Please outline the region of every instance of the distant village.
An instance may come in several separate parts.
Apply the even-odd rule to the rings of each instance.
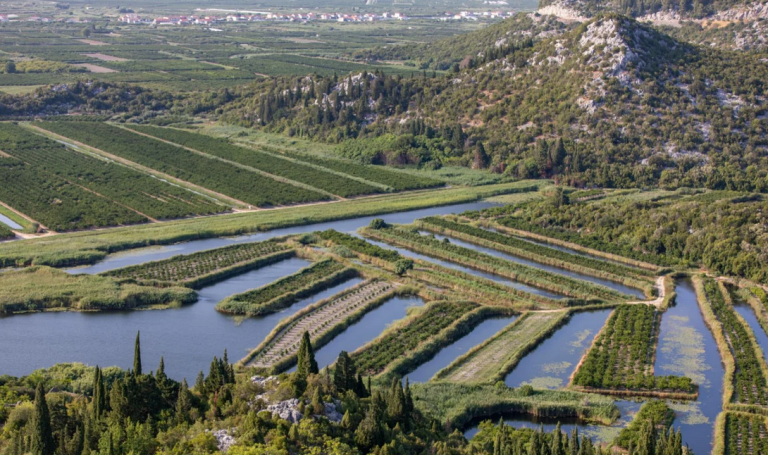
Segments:
[[[148,17],[137,14],[127,14],[120,16],[118,20],[123,23],[130,24],[165,25],[209,25],[224,22],[248,22],[271,21],[294,22],[329,21],[340,22],[370,22],[392,20],[409,20],[409,17],[399,12],[375,14],[371,13],[357,14],[333,13],[299,13],[285,14],[266,12],[234,12],[224,15],[204,15]],[[495,19],[509,17],[513,13],[499,11],[477,12],[463,11],[456,14],[450,14],[430,18],[440,20],[464,20]],[[221,11],[219,10],[198,10],[202,11]]]
[[[173,25],[177,26],[194,25],[208,25],[227,22],[248,22],[271,21],[294,22],[304,23],[314,21],[355,22],[369,22],[395,20],[404,21],[411,18],[399,12],[375,14],[371,13],[348,14],[344,13],[288,13],[284,14],[267,12],[243,11],[234,11],[211,9],[198,9],[200,14],[164,16],[129,13],[120,15],[117,20],[124,24],[157,25]],[[488,11],[482,12],[462,11],[457,13],[445,13],[444,15],[427,17],[426,19],[445,21],[463,20],[468,21],[484,19],[501,19],[512,16],[515,12],[507,11]],[[44,17],[37,15],[22,17],[16,14],[0,14],[0,23],[11,22],[35,22],[46,23],[51,22],[88,23],[89,19],[72,17]],[[505,3],[507,2],[487,2],[491,4]]]

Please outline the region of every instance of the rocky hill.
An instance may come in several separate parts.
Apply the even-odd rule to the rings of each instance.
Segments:
[[[698,47],[684,43],[627,17],[613,14],[598,16],[565,33],[495,55],[479,56],[467,62],[466,68],[442,77],[397,78],[379,74],[359,75],[344,79],[304,79],[300,84],[279,82],[264,96],[253,99],[231,120],[261,125],[272,131],[301,134],[342,144],[341,151],[348,156],[363,160],[392,163],[453,164],[490,168],[519,177],[550,177],[576,184],[626,187],[662,184],[669,187],[703,186],[754,191],[766,190],[768,163],[768,115],[765,95],[768,66],[758,55]]]

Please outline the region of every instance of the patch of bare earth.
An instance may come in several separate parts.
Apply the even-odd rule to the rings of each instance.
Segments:
[[[83,53],[85,54],[80,54],[89,57],[98,59],[104,61],[108,61],[121,62],[128,61],[128,59],[112,56],[100,53]]]

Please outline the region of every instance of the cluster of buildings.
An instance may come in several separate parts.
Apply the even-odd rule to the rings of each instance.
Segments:
[[[151,18],[133,14],[126,14],[119,17],[119,22],[129,24],[162,25],[208,25],[224,22],[247,22],[270,21],[299,22],[322,21],[349,22],[372,22],[384,20],[409,20],[407,16],[399,12],[378,14],[370,13],[351,14],[341,13],[291,13],[251,12],[238,12],[222,10],[198,10],[207,12],[218,11],[228,14],[218,15],[165,16]],[[456,14],[451,13],[433,18],[444,21],[453,20],[497,19],[512,16],[513,12],[492,11],[480,12],[462,11]]]
[[[253,13],[235,13],[223,15],[215,15],[167,16],[151,18],[133,14],[126,14],[119,17],[119,22],[129,24],[164,25],[190,25],[194,24],[207,25],[223,22],[247,22],[270,21],[305,22],[317,20],[344,22],[372,22],[378,20],[408,20],[406,16],[400,13],[366,14],[318,13],[300,13],[284,14],[264,12],[255,12]]]

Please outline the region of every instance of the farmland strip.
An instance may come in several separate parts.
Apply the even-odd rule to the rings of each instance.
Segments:
[[[100,123],[60,122],[46,122],[41,125],[48,130],[124,158],[183,180],[191,182],[259,207],[277,205],[327,200],[326,196],[308,190],[284,183],[215,159],[211,159],[170,144],[133,133],[118,127]]]
[[[516,366],[520,359],[538,344],[546,336],[568,319],[569,312],[564,311],[556,312],[535,312],[527,313],[488,340],[457,359],[450,365],[436,374],[434,379],[455,382],[492,383],[501,380]]]
[[[356,270],[331,259],[326,259],[313,264],[294,273],[262,287],[229,297],[217,304],[216,309],[224,313],[250,316],[265,315],[286,307],[299,300],[340,282],[348,279],[357,274]]]

